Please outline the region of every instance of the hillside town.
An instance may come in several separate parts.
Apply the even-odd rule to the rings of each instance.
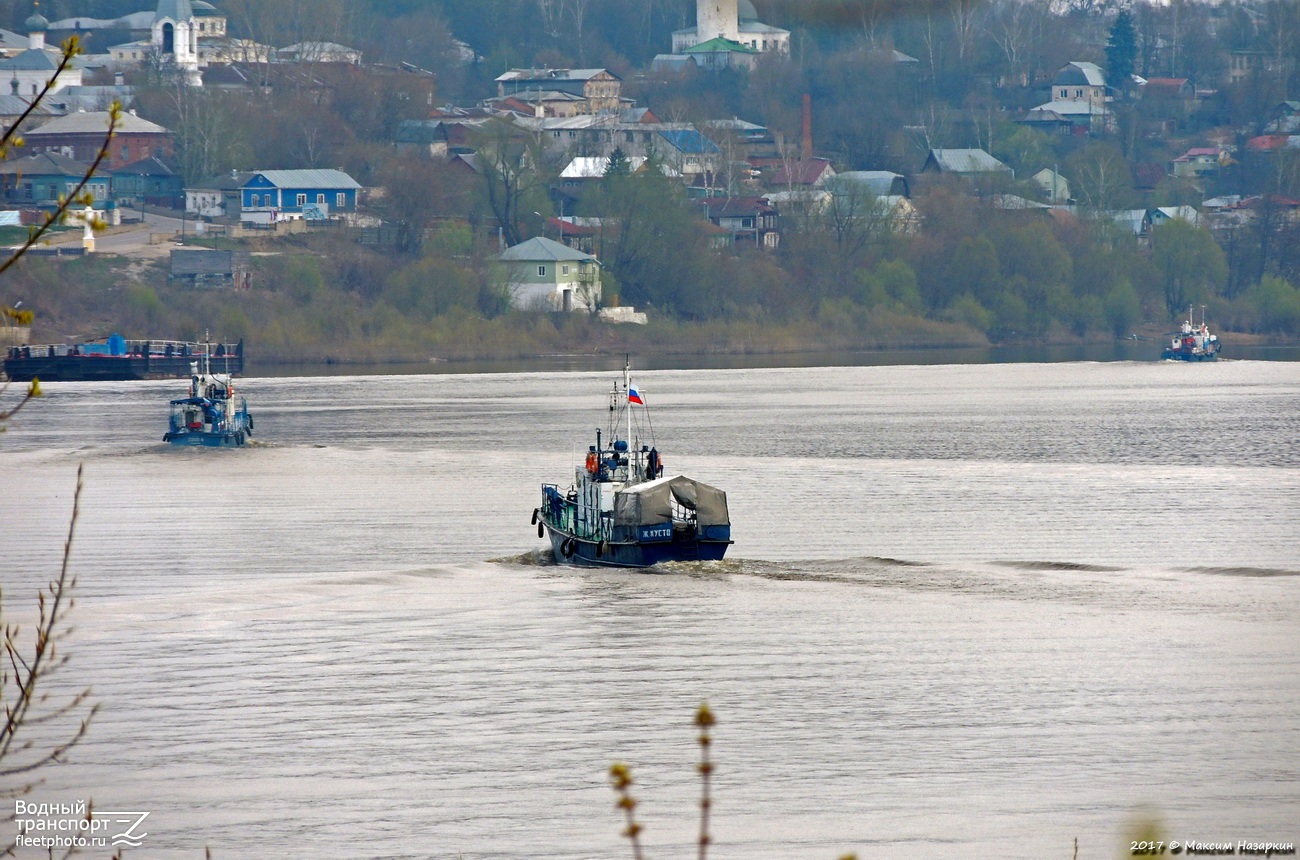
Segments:
[[[1294,1],[1150,4],[954,2],[937,15],[892,11],[884,4],[807,4],[805,20],[790,4],[711,0],[662,4],[655,53],[633,58],[609,42],[618,4],[507,2],[533,29],[510,51],[460,31],[466,4],[447,1],[419,19],[325,2],[307,23],[294,2],[232,3],[229,11],[202,0],[158,0],[156,6],[109,18],[47,18],[35,4],[16,31],[0,30],[0,121],[22,140],[0,165],[0,224],[31,225],[83,182],[91,218],[154,238],[138,254],[167,252],[166,285],[271,289],[292,275],[280,263],[250,274],[248,252],[306,252],[327,286],[428,322],[456,307],[487,318],[515,312],[587,312],[607,322],[746,320],[761,324],[806,319],[846,331],[921,319],[1000,342],[1058,337],[1126,337],[1144,324],[1161,325],[1199,304],[1226,328],[1255,333],[1300,334],[1300,14]],[[94,253],[95,237],[74,231],[52,245],[58,254]],[[144,221],[169,216],[184,247],[161,243]],[[99,167],[89,176],[115,101],[124,109]],[[397,44],[393,30],[418,26],[432,45]],[[84,51],[61,66],[61,48],[72,36]],[[347,263],[344,244],[373,260]]]

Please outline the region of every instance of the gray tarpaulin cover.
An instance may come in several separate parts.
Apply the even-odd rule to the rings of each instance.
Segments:
[[[716,488],[683,476],[663,478],[633,486],[618,493],[615,498],[614,525],[648,525],[667,522],[672,519],[672,502],[674,498],[683,506],[695,509],[699,526],[729,525],[729,516],[725,492]]]

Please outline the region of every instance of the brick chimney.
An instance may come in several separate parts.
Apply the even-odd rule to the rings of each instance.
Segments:
[[[802,97],[802,142],[801,157],[804,161],[811,160],[813,151],[812,140],[811,101],[810,94],[806,93]]]

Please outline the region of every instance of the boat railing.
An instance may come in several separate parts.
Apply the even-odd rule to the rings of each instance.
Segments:
[[[568,498],[556,484],[543,484],[541,515],[553,527],[586,540],[596,541],[612,539],[612,512],[601,511],[594,521],[579,516],[579,506],[577,500]]]

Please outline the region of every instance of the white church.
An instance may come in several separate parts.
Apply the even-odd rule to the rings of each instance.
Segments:
[[[674,54],[681,54],[694,47],[719,39],[739,44],[759,53],[789,51],[790,32],[758,21],[757,11],[750,0],[697,0],[697,26],[673,32],[672,50]]]

